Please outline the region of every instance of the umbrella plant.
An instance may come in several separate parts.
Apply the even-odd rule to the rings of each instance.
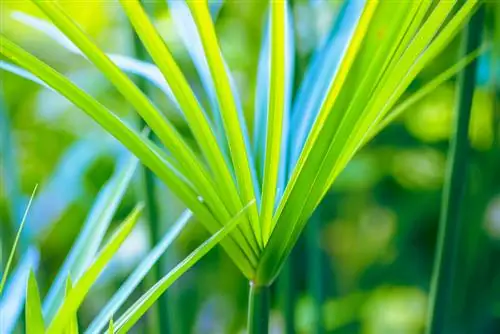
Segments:
[[[174,19],[196,67],[209,98],[207,106],[200,102],[157,29],[138,0],[120,0],[120,4],[154,63],[147,63],[119,55],[108,54],[82,30],[56,1],[32,0],[55,26],[33,18],[23,20],[49,35],[69,50],[86,58],[111,82],[142,118],[159,140],[158,144],[150,140],[57,71],[15,43],[12,38],[2,35],[0,52],[18,68],[8,63],[10,70],[43,84],[67,98],[116,138],[176,194],[212,234],[246,207],[244,221],[220,244],[250,283],[249,314],[249,332],[267,332],[268,291],[312,214],[335,180],[356,153],[412,103],[452,75],[475,56],[464,58],[404,101],[403,94],[420,72],[447,47],[478,6],[479,0],[457,1],[368,1],[358,0],[346,1],[326,40],[313,56],[299,87],[292,97],[294,53],[294,30],[293,17],[287,1],[270,1],[259,63],[253,124],[248,124],[229,68],[224,60],[214,26],[212,5],[205,1],[168,1]],[[181,134],[171,121],[128,77],[127,72],[142,75],[163,90],[182,115],[194,138],[194,143]]]

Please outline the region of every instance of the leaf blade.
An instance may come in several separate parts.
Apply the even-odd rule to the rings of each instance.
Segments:
[[[143,207],[138,205],[131,213],[121,225],[100,252],[93,263],[76,283],[67,296],[47,329],[47,333],[59,333],[67,326],[72,314],[75,314],[78,308],[93,284],[97,279],[99,275],[107,264],[118,250],[130,233],[137,222]]]
[[[150,268],[157,262],[160,257],[176,238],[186,225],[191,218],[192,214],[188,211],[185,211],[178,220],[165,235],[159,243],[149,253],[135,270],[130,274],[126,280],[109,300],[92,322],[86,330],[87,333],[94,333],[101,332],[104,327],[108,324],[109,320],[119,309],[149,271]]]
[[[44,332],[45,328],[42,311],[40,296],[39,291],[34,272],[31,269],[29,276],[27,285],[26,300],[25,314],[26,324],[26,334],[36,334]]]

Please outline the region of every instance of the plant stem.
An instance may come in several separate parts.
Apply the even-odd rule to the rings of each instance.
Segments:
[[[309,267],[307,281],[309,292],[313,300],[314,310],[314,318],[312,332],[318,334],[324,333],[323,322],[324,285],[323,284],[324,269],[322,261],[323,254],[320,243],[321,241],[321,218],[317,211],[310,219],[307,227],[306,228],[306,239]]]
[[[156,201],[156,193],[155,177],[151,170],[144,167],[141,170],[141,174],[144,200],[145,204],[145,212],[149,226],[149,239],[151,248],[159,242],[161,234],[159,220],[159,213]],[[157,328],[161,334],[167,334],[172,332],[169,321],[167,302],[166,294],[158,299],[156,316],[157,320]],[[134,53],[138,60],[147,60],[148,56],[146,51],[136,33],[134,31],[133,36]],[[162,271],[161,261],[158,261],[152,269],[152,278],[155,283],[162,277]],[[144,79],[140,79],[137,83],[138,86],[147,96],[148,92],[148,85]],[[144,128],[146,124],[143,119],[139,117],[140,129]],[[151,131],[147,136],[153,140],[153,134]],[[149,12],[148,8],[144,8]]]
[[[454,276],[456,272],[457,257],[461,227],[461,210],[466,186],[469,148],[469,138],[468,133],[475,83],[477,62],[473,61],[470,65],[461,72],[458,79],[458,84],[456,106],[456,114],[454,124],[454,131],[450,141],[450,147],[448,155],[448,165],[443,194],[436,255],[431,286],[431,291],[428,311],[427,334],[440,334],[445,333],[448,318],[450,313]],[[471,18],[464,31],[463,36],[461,55],[465,56],[477,48],[480,44],[484,12],[483,5]]]
[[[248,334],[267,334],[269,331],[269,324],[270,302],[270,286],[257,286],[250,282],[250,287],[248,305]]]
[[[284,319],[284,332],[287,334],[291,334],[295,333],[294,318],[294,313],[296,296],[295,291],[295,281],[293,278],[293,261],[295,257],[293,254],[296,250],[294,249],[291,256],[289,256],[284,265],[281,271],[278,281],[278,288],[280,296],[280,301]]]

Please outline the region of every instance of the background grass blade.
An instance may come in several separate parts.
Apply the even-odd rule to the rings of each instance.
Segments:
[[[82,229],[60,269],[44,300],[44,315],[46,320],[50,322],[63,301],[65,282],[68,275],[78,280],[94,259],[96,253],[120,203],[131,181],[137,166],[138,162],[135,157],[130,157],[127,161],[123,161],[115,173],[105,186],[101,190],[82,228]]]
[[[79,333],[78,328],[78,322],[77,313],[76,309],[73,313],[69,315],[69,319],[67,322],[66,328],[65,328],[64,332],[68,334],[77,334]],[[66,280],[65,287],[65,298],[67,298],[71,292],[73,285],[71,278],[71,276],[68,276]]]
[[[18,264],[9,278],[0,299],[0,333],[12,333],[22,312],[26,294],[26,286],[30,271],[38,269],[39,259],[39,254],[38,250],[32,247],[27,250],[21,258]]]
[[[43,317],[40,296],[39,291],[34,272],[31,269],[29,276],[27,286],[25,311],[26,317],[25,324],[26,322],[26,334],[34,334],[43,333],[45,330],[44,320]]]
[[[234,229],[237,225],[242,220],[247,208],[256,203],[252,202],[245,207],[229,222],[219,231],[213,235],[206,241],[189,255],[151,288],[123,314],[116,322],[117,333],[127,333],[130,329],[161,295],[184,273],[195,264]]]
[[[184,229],[186,225],[192,216],[191,212],[185,211],[177,221],[163,237],[160,241],[148,254],[141,262],[137,268],[130,274],[126,280],[109,300],[92,322],[87,329],[85,333],[96,333],[102,331],[108,324],[109,320],[127,300],[138,285],[150,271],[152,267],[161,257],[176,238]],[[160,316],[165,317],[165,314],[160,314]]]
[[[8,259],[5,267],[3,271],[2,278],[0,282],[0,295],[2,295],[3,290],[8,277],[10,268],[12,264],[18,243],[20,239],[27,217],[29,211],[37,190],[38,186],[39,185],[35,185],[26,208],[18,229],[14,242],[10,251]]]
[[[470,151],[469,134],[470,117],[476,79],[477,62],[473,61],[459,76],[455,110],[456,110],[453,133],[450,142],[446,180],[444,185],[435,261],[431,286],[428,313],[427,333],[435,334],[447,331],[447,326],[450,314],[450,307],[453,303],[452,299],[454,283],[454,276],[457,275],[459,242],[462,228],[461,216],[468,177],[468,156]],[[462,53],[464,57],[479,47],[481,40],[484,15],[484,5],[472,17],[463,34],[463,49]]]
[[[69,323],[71,317],[77,310],[93,284],[95,282],[102,271],[120,247],[130,233],[137,222],[140,214],[142,210],[142,206],[138,206],[134,210],[121,225],[100,252],[92,264],[75,284],[75,285],[65,298],[63,303],[55,315],[53,320],[48,327],[47,333],[60,333]]]

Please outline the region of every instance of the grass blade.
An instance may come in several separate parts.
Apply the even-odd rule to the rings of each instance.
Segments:
[[[71,334],[78,334],[78,325],[77,314],[76,310],[69,317],[68,323],[64,331],[64,333]],[[68,276],[66,280],[65,291],[65,298],[67,298],[71,291],[73,287],[71,276]]]
[[[101,310],[97,317],[95,317],[87,329],[85,333],[97,333],[102,331],[108,323],[109,319],[113,316],[130,296],[131,294],[148,273],[152,267],[159,259],[184,228],[192,216],[191,212],[185,211],[178,220],[164,236],[161,241],[157,244],[141,262],[139,266],[129,275],[127,279],[120,287],[107,303]],[[165,316],[164,314],[160,316]]]
[[[264,244],[266,244],[272,231],[272,219],[275,207],[278,182],[278,177],[282,152],[283,134],[287,134],[283,129],[284,121],[287,117],[284,115],[288,112],[285,110],[286,104],[285,100],[286,90],[285,83],[286,53],[285,38],[286,31],[287,7],[286,2],[270,2],[270,43],[269,98],[266,127],[266,141],[262,194],[262,199],[260,211],[260,220],[262,227],[262,236]]]
[[[9,255],[5,269],[4,267],[2,278],[0,282],[0,296],[1,296],[8,276],[10,268],[12,264],[17,246],[24,226],[26,221],[27,215],[29,211],[35,195],[38,187],[38,185],[35,185],[26,208],[22,219],[17,233]]]
[[[32,269],[34,270],[38,267],[39,259],[39,252],[34,248],[29,248],[22,257],[8,281],[5,287],[5,290],[1,296],[0,303],[0,333],[11,333],[15,328],[18,319],[22,312],[26,294],[26,287],[29,274]]]
[[[219,145],[224,154],[228,155],[227,139],[225,135],[222,119],[218,104],[213,81],[208,66],[199,34],[190,12],[184,0],[168,0],[168,5],[171,13],[172,19],[183,42],[191,58],[200,77],[202,85],[207,93],[209,100],[211,112],[211,116],[215,124],[215,131]]]
[[[309,133],[316,118],[323,99],[327,92],[331,82],[338,72],[343,56],[347,50],[348,44],[354,33],[358,21],[363,11],[365,4],[365,0],[353,0],[345,2],[339,15],[339,19],[335,22],[324,46],[317,51],[313,57],[302,82],[296,95],[293,106],[291,125],[295,132],[295,136],[291,138],[290,150],[291,154],[290,159],[290,172],[295,165]]]
[[[245,140],[244,133],[245,124],[243,124],[235,101],[231,84],[216,36],[215,29],[208,10],[207,1],[187,1],[189,6],[198,30],[211,74],[215,81],[215,88],[229,145],[231,159],[232,159],[238,187],[242,202],[247,203],[256,199],[255,174],[252,167],[248,142]],[[252,207],[250,210],[250,218],[255,238],[260,246],[262,246],[261,229],[258,216],[257,207]]]
[[[142,210],[142,206],[137,206],[117,230],[100,252],[93,263],[78,280],[72,290],[70,291],[47,329],[47,333],[60,333],[68,324],[72,315],[76,313],[77,310],[93,284],[95,282],[102,271],[120,247],[134,227],[138,220],[140,214]]]
[[[116,211],[130,183],[137,166],[137,159],[135,158],[129,158],[127,162],[118,167],[117,171],[99,193],[95,202],[78,236],[64,262],[56,276],[53,283],[50,288],[44,301],[44,313],[45,319],[49,322],[52,320],[64,297],[64,286],[68,275],[78,280],[93,260]]]
[[[25,314],[26,320],[26,334],[36,334],[43,333],[45,330],[39,291],[34,272],[31,270],[29,275],[27,287],[26,298]]]
[[[438,236],[429,303],[428,314],[427,333],[433,334],[442,333],[446,331],[452,298],[454,277],[457,273],[457,258],[462,227],[461,210],[464,205],[464,196],[467,183],[468,155],[470,150],[469,135],[469,128],[472,104],[476,79],[477,62],[473,61],[459,76],[456,105],[456,112],[448,156],[448,162],[445,185],[444,185]],[[463,57],[479,47],[481,41],[484,13],[484,5],[479,10],[473,17],[463,33]]]
[[[387,114],[387,116],[383,119],[366,139],[365,142],[368,142],[400,116],[412,106],[432,92],[442,84],[449,80],[465,67],[475,60],[486,51],[486,48],[479,48],[479,49],[471,53],[443,72],[435,77],[429,82],[408,97]]]
[[[234,229],[244,216],[243,215],[250,206],[254,205],[254,202],[251,202],[246,206],[230,221],[219,231],[212,236],[188,256],[150,289],[121,316],[116,323],[116,333],[126,333],[163,293],[183,274],[195,264]]]

